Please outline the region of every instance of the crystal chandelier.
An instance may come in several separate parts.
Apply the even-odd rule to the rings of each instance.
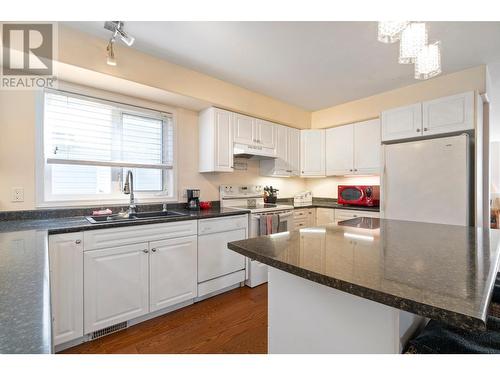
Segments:
[[[441,73],[440,45],[440,41],[426,46],[419,51],[416,57],[415,62],[415,79],[425,80],[433,77]]]
[[[399,64],[407,64],[414,63],[418,52],[425,46],[427,45],[428,39],[427,29],[425,23],[421,22],[413,22],[408,25],[401,33]]]
[[[400,64],[415,64],[415,79],[429,79],[441,73],[440,41],[428,45],[428,32],[425,22],[397,21],[382,21],[378,23],[378,41],[385,43],[391,43],[400,40],[400,52],[398,60]]]
[[[410,21],[382,21],[378,23],[378,41],[385,43],[393,43],[399,40],[399,36],[402,30],[404,30],[408,25]]]

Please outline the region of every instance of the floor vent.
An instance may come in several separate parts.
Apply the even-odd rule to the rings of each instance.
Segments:
[[[94,340],[123,329],[127,328],[128,325],[127,322],[122,322],[102,329],[100,330],[94,331],[91,335],[90,340]]]

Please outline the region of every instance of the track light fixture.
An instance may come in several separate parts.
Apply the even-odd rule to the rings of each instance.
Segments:
[[[117,64],[114,52],[114,45],[117,37],[128,46],[132,46],[135,40],[135,38],[123,30],[125,24],[121,21],[106,21],[104,24],[104,28],[109,31],[114,32],[107,46],[107,64],[109,65],[116,66]]]

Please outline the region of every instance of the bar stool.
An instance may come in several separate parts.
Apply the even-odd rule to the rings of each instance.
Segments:
[[[476,331],[466,330],[451,326],[441,322],[431,320],[420,334],[409,342],[405,353],[412,354],[500,354],[500,277],[497,277],[491,302],[486,331]]]

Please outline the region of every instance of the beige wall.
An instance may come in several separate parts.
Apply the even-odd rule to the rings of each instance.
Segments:
[[[483,65],[454,73],[444,75],[425,81],[401,88],[389,91],[369,97],[313,112],[311,123],[312,128],[326,128],[369,119],[379,117],[380,112],[384,110],[450,95],[467,91],[476,90],[480,93],[485,93],[485,79],[486,67]]]
[[[35,205],[35,95],[33,91],[0,91],[0,210],[16,210],[33,209]],[[21,187],[25,188],[24,197],[24,202],[10,203],[12,187]]]
[[[0,211],[35,209],[35,93],[31,91],[0,91]],[[178,149],[178,183],[180,200],[184,202],[183,194],[186,188],[201,188],[201,198],[205,200],[218,200],[219,195],[218,190],[220,184],[230,183],[237,184],[255,184],[272,185],[280,190],[279,197],[291,197],[296,193],[305,189],[305,180],[298,178],[283,179],[259,177],[258,161],[248,161],[248,171],[237,171],[233,173],[214,173],[204,174],[198,173],[198,129],[197,125],[198,117],[197,113],[189,110],[177,109]],[[11,191],[13,187],[24,187],[24,202],[11,202]],[[128,198],[124,197],[124,203]]]
[[[234,85],[149,55],[119,44],[114,46],[119,65],[112,67],[106,64],[105,54],[107,41],[78,31],[59,24],[59,39],[58,60],[64,63],[125,79],[200,100],[221,107],[299,128],[310,128],[311,112],[278,100]]]

